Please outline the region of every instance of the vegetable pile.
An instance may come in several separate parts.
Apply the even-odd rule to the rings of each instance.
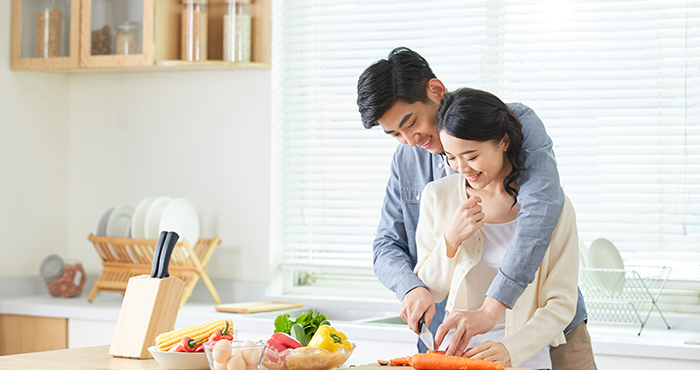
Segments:
[[[332,327],[326,316],[317,312],[309,311],[292,320],[290,314],[279,315],[275,320],[275,331],[267,342],[267,347],[262,365],[271,370],[324,370],[336,368],[344,363],[354,350],[354,344],[350,343],[345,334]]]

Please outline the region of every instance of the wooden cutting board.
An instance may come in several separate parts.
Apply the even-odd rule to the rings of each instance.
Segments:
[[[272,311],[303,307],[303,304],[290,302],[259,301],[258,301],[256,302],[247,302],[227,304],[220,304],[216,305],[216,310],[220,312],[241,313],[250,313]]]

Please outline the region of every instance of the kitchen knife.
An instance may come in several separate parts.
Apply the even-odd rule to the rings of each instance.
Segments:
[[[163,246],[167,235],[167,231],[162,231],[159,236],[156,246],[154,247],[152,267],[151,275],[152,279],[157,277],[160,263],[160,258],[162,246]]]
[[[168,232],[163,246],[161,251],[160,262],[157,278],[165,278],[169,277],[169,264],[172,253],[179,238],[179,235],[173,231]]]
[[[419,337],[423,342],[429,350],[434,350],[434,344],[433,335],[429,328],[429,327],[425,324],[424,316],[420,318],[419,322],[420,332]]]

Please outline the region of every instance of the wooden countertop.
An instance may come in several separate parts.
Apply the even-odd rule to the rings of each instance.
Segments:
[[[84,348],[39,352],[14,355],[0,356],[0,369],[35,370],[33,369],[74,370],[119,370],[123,369],[134,370],[164,370],[154,359],[137,359],[117,358],[108,354],[110,345]]]
[[[40,369],[65,370],[161,370],[165,369],[153,359],[139,359],[117,358],[108,354],[110,346],[97,346],[84,348],[39,352],[14,355],[0,356],[0,369],[36,370]],[[389,369],[389,366],[380,366],[376,363],[353,367],[357,368],[376,368]],[[408,370],[413,368],[407,367],[401,367],[401,369]],[[516,368],[505,368],[511,370]]]

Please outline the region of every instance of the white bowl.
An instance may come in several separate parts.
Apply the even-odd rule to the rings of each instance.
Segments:
[[[208,362],[204,352],[185,353],[183,352],[170,352],[158,350],[157,346],[152,346],[147,349],[152,355],[158,364],[166,368],[174,370],[208,370],[209,368]]]

